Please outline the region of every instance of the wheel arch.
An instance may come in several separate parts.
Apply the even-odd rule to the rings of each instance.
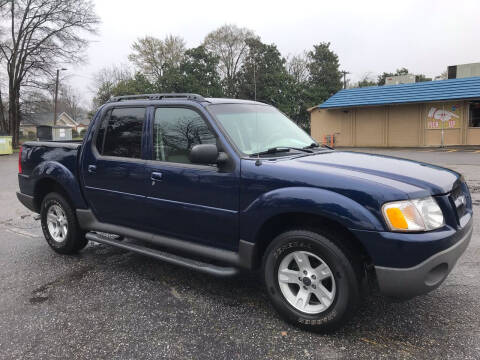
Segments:
[[[67,200],[70,205],[74,208],[72,201],[67,191],[64,186],[62,186],[59,182],[54,179],[46,177],[39,180],[36,184],[34,190],[34,201],[35,207],[39,213],[40,211],[42,202],[46,195],[52,192],[55,192],[61,194]]]
[[[353,260],[358,260],[362,265],[369,266],[372,261],[366,249],[360,241],[344,226],[338,222],[327,217],[317,214],[305,212],[286,212],[271,217],[264,222],[256,234],[254,239],[256,246],[256,258],[254,262],[254,268],[260,267],[267,248],[274,238],[280,234],[290,230],[297,230],[301,229],[308,230],[322,234],[340,234],[342,241],[338,238],[329,238],[335,243]]]
[[[87,206],[80,190],[80,185],[75,176],[70,170],[59,162],[52,161],[48,161],[42,163],[35,168],[30,176],[33,181],[33,192],[35,208],[40,211],[41,202],[46,194],[53,191],[61,193],[67,200],[73,209],[82,208],[86,208]]]

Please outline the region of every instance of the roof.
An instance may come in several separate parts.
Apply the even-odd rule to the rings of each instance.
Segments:
[[[43,127],[59,129],[72,129],[72,127],[71,126],[63,125],[54,125],[56,126],[48,125],[39,125],[36,127]]]
[[[358,88],[341,90],[321,104],[316,107],[322,109],[367,106],[408,103],[415,103],[435,101],[469,99],[480,98],[480,77],[469,77],[471,78],[452,79],[406,84]]]

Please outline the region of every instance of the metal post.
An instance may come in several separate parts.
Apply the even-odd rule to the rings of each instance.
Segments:
[[[346,89],[346,75],[349,74],[350,74],[350,73],[344,70],[339,72],[343,73],[343,76],[344,84],[343,88]]]
[[[59,75],[60,69],[57,69],[56,72],[56,83],[55,88],[54,107],[54,114],[53,125],[56,126],[57,116],[57,105],[58,91],[59,79]]]
[[[443,114],[441,119],[440,120],[442,126],[441,127],[441,148],[445,147],[444,146],[444,120],[445,108],[445,104],[443,103]]]

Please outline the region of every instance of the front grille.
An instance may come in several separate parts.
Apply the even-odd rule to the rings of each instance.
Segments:
[[[450,195],[452,201],[456,210],[457,215],[459,220],[460,219],[461,219],[465,213],[467,208],[467,194],[463,191],[463,187],[459,183],[452,191]]]

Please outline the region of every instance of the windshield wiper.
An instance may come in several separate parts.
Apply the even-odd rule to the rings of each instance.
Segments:
[[[295,150],[303,152],[312,153],[312,151],[306,148],[289,147],[285,146],[280,146],[282,147],[273,147],[261,152],[254,153],[250,155],[251,157],[263,155],[276,153],[283,152],[287,152],[291,150]]]
[[[335,149],[325,144],[322,144],[320,145],[316,143],[311,143],[311,144],[303,148],[304,149],[309,149],[321,147],[323,147],[333,150]]]

